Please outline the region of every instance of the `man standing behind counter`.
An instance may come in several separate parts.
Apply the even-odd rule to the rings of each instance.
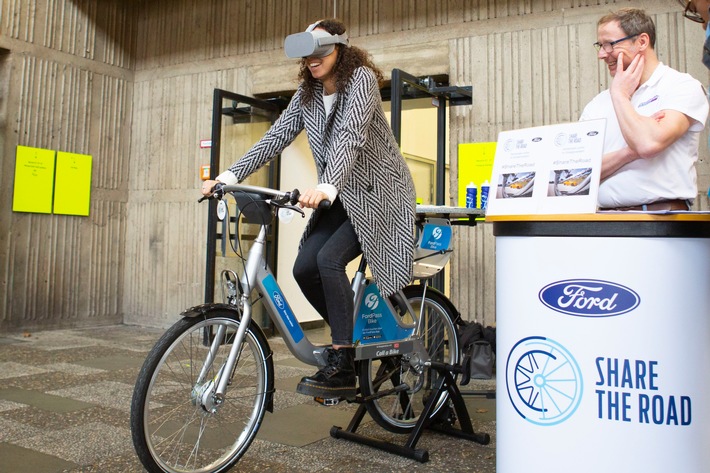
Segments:
[[[610,88],[602,92],[586,105],[580,120],[607,118],[599,195],[599,207],[603,210],[688,210],[697,194],[696,169],[699,137],[708,115],[708,102],[700,82],[661,63],[654,50],[656,35],[654,22],[642,9],[626,8],[606,15],[598,21],[597,42],[598,58],[606,63],[612,78]]]

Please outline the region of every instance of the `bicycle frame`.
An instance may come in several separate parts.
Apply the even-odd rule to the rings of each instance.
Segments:
[[[229,382],[229,377],[238,359],[237,349],[241,344],[252,317],[251,293],[255,288],[262,295],[266,310],[270,318],[282,336],[287,347],[299,361],[316,366],[325,364],[323,353],[326,347],[313,345],[303,331],[295,315],[264,257],[268,222],[261,225],[259,232],[248,252],[243,273],[239,279],[239,295],[238,304],[241,314],[241,323],[234,337],[232,348],[225,366],[218,376],[216,394],[217,399],[222,397]],[[365,275],[365,264],[363,259],[353,280],[352,287],[354,296],[355,318],[364,313],[361,317],[387,320],[387,327],[369,340],[356,340],[355,358],[359,360],[419,352],[417,362],[424,362],[427,358],[425,349],[412,336],[421,320],[420,315],[415,313],[400,290],[399,297],[414,320],[414,324],[404,324],[395,316],[396,310],[387,298],[383,298],[374,284],[370,284]],[[271,189],[245,185],[224,186],[224,193],[243,191],[279,197],[285,195]],[[212,354],[223,341],[225,333],[217,333],[212,342],[212,346],[207,362],[211,361]],[[381,306],[381,312],[367,315],[366,310]],[[203,382],[205,374],[201,373],[197,383]]]
[[[206,303],[184,310],[181,318],[160,339],[147,356],[137,380],[131,404],[131,433],[136,452],[147,471],[227,471],[242,457],[258,433],[266,411],[274,411],[275,374],[273,352],[264,333],[253,318],[254,305],[260,300],[293,356],[310,365],[325,365],[325,354],[330,358],[329,346],[316,346],[309,341],[266,261],[267,235],[275,214],[283,207],[304,214],[297,206],[298,191],[288,192],[242,185],[228,186],[218,185],[213,190],[216,200],[231,192],[243,218],[258,229],[256,237],[247,248],[237,248],[237,267],[221,271],[224,303]],[[386,298],[365,274],[367,263],[363,257],[352,281],[353,301],[353,339],[355,347],[355,389],[346,394],[314,397],[321,404],[332,405],[344,400],[361,403],[347,430],[331,428],[331,436],[353,440],[421,460],[429,455],[413,448],[423,429],[437,418],[446,433],[458,416],[465,439],[474,434],[467,421],[469,417],[456,385],[456,373],[467,373],[470,365],[461,362],[456,323],[460,315],[446,296],[424,284],[413,284]],[[449,211],[434,210],[447,222],[432,223],[433,215],[423,220],[414,266],[425,276],[414,276],[423,281],[445,264],[450,245]],[[411,433],[405,448],[354,434],[367,412],[376,423],[392,433]],[[225,201],[220,201],[216,210],[221,219],[227,215]],[[451,401],[456,413],[451,414]]]
[[[241,290],[240,306],[243,312],[242,316],[243,320],[249,320],[251,316],[251,304],[249,300],[249,296],[255,287],[264,297],[263,299],[267,313],[283,338],[287,346],[297,359],[308,364],[315,365],[324,363],[320,355],[323,348],[314,346],[305,335],[293,311],[264,258],[266,239],[266,226],[262,226],[248,254],[245,270],[240,280]]]
[[[312,365],[324,365],[323,351],[326,347],[313,345],[303,331],[293,311],[264,258],[266,239],[266,227],[262,226],[248,254],[245,270],[240,281],[242,293],[240,300],[243,320],[251,320],[251,305],[249,295],[255,286],[264,297],[263,300],[268,314],[282,336],[286,345],[296,358],[305,363]],[[371,358],[406,353],[411,350],[410,337],[417,325],[405,325],[395,317],[395,310],[390,301],[382,297],[374,284],[369,284],[364,272],[364,262],[355,274],[352,285],[354,296],[355,318],[362,313],[367,303],[364,299],[368,297],[377,301],[376,305],[383,304],[382,317],[389,317],[389,324],[396,329],[382,334],[381,341],[374,343],[358,343],[356,351],[356,359]],[[412,307],[404,300],[410,313],[414,313]],[[396,335],[406,335],[397,339]]]

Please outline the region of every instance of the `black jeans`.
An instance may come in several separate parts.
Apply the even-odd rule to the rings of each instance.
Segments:
[[[361,254],[360,244],[340,200],[336,198],[330,209],[322,210],[314,227],[301,248],[294,265],[293,274],[304,295],[310,303],[331,327],[332,344],[337,345],[352,345],[354,301],[351,285],[345,270],[347,264]]]

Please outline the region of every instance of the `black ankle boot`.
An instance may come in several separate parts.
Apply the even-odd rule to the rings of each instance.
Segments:
[[[341,398],[351,399],[355,397],[356,391],[356,380],[354,362],[354,348],[345,348],[337,349],[327,348],[324,353],[326,357],[327,364],[316,372],[313,376],[302,378],[297,387],[297,392],[302,394],[326,399]]]

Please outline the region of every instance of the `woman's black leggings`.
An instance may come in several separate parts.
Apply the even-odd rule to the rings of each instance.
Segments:
[[[351,285],[345,270],[347,264],[361,254],[361,247],[350,221],[339,199],[336,199],[330,209],[322,210],[314,227],[302,246],[294,265],[293,274],[303,293],[310,303],[331,327],[332,344],[337,345],[352,345],[354,303]]]

